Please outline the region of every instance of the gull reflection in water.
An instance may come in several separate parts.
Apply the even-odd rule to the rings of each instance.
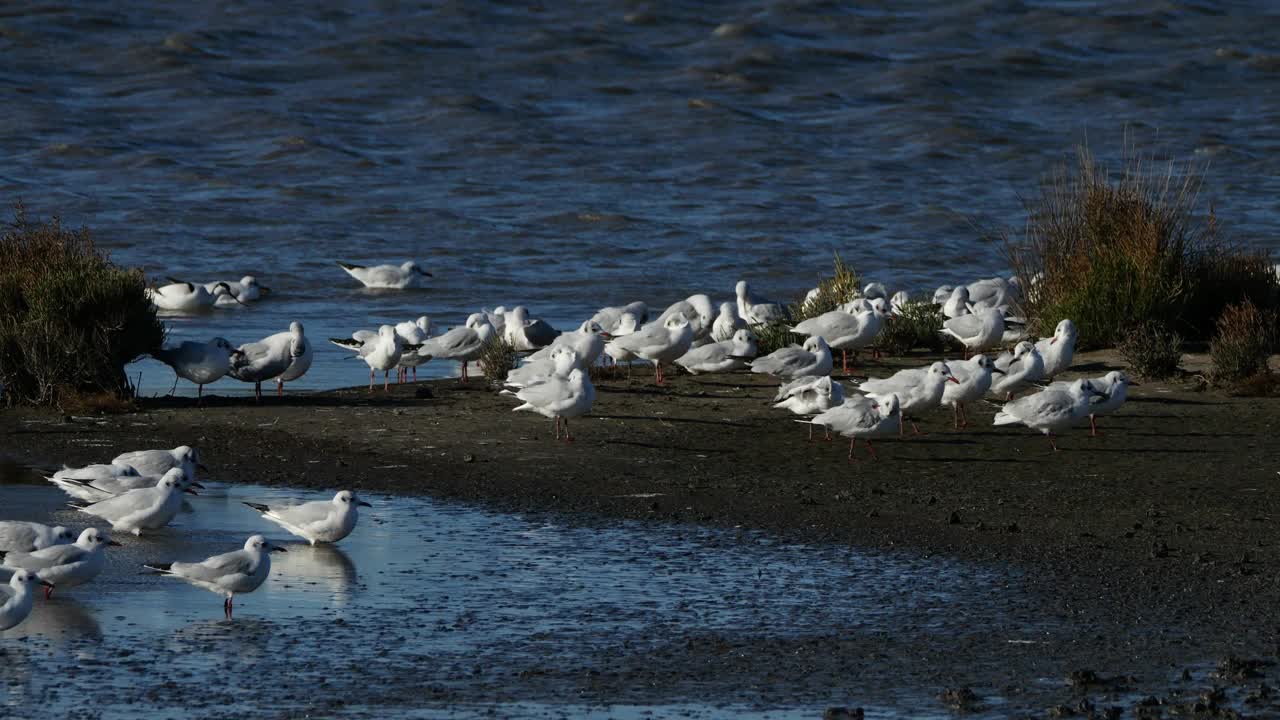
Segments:
[[[102,639],[102,630],[92,611],[74,599],[63,597],[48,601],[38,600],[28,618],[17,626],[2,634],[5,639],[36,636],[58,639]]]
[[[287,552],[272,556],[273,575],[279,571],[283,579],[309,581],[327,589],[332,593],[334,602],[344,605],[350,601],[358,583],[357,570],[351,558],[342,550],[336,546],[324,544],[312,546],[305,544],[287,545]]]

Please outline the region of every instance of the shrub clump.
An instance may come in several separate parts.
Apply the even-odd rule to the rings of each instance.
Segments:
[[[1160,379],[1173,376],[1177,371],[1182,355],[1182,337],[1161,324],[1151,320],[1134,326],[1127,331],[1117,346],[1117,350],[1136,374],[1149,379]]]
[[[1028,220],[1022,237],[1015,241],[1005,234],[1006,255],[1017,276],[1026,279],[1023,313],[1028,316],[1032,332],[1047,335],[1060,318],[1071,318],[1080,330],[1079,345],[1084,349],[1112,346],[1136,323],[1154,322],[1178,332],[1193,341],[1205,341],[1214,333],[1215,309],[1246,300],[1268,310],[1280,304],[1280,288],[1266,253],[1248,251],[1221,241],[1213,211],[1202,217],[1196,214],[1202,179],[1196,168],[1169,165],[1158,172],[1150,172],[1147,159],[1130,152],[1118,177],[1096,163],[1088,148],[1080,147],[1074,169],[1064,165],[1042,182],[1038,196],[1027,203]]]
[[[479,362],[484,376],[487,382],[491,387],[500,388],[506,380],[509,372],[517,366],[519,358],[518,354],[513,345],[504,338],[499,336],[492,339],[484,348],[479,358]]]
[[[105,395],[126,399],[133,391],[124,370],[125,365],[162,347],[165,331],[146,295],[146,282],[141,270],[120,268],[95,248],[87,229],[66,230],[56,218],[45,223],[29,220],[19,205],[13,221],[0,236],[0,392],[6,405],[76,405],[77,398]]]
[[[924,348],[934,352],[942,352],[946,346],[946,342],[940,331],[946,319],[938,305],[928,301],[912,300],[897,308],[897,314],[887,318],[875,344],[886,353],[892,355],[903,355],[916,348]]]
[[[755,325],[751,328],[757,339],[758,355],[763,356],[785,347],[803,342],[805,338],[790,332],[789,328],[803,321],[837,309],[842,305],[861,296],[860,278],[854,269],[843,262],[838,253],[834,255],[833,272],[830,277],[820,278],[813,296],[788,305],[787,310],[791,320],[767,325]]]
[[[1217,321],[1217,332],[1210,343],[1210,357],[1213,368],[1213,381],[1222,383],[1237,382],[1268,373],[1268,357],[1275,334],[1275,316],[1261,311],[1251,303],[1245,302],[1227,307]]]

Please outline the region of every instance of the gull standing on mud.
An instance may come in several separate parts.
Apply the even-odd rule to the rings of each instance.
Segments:
[[[1043,377],[1052,378],[1068,369],[1071,365],[1078,334],[1074,323],[1067,318],[1059,322],[1052,337],[1040,340],[1036,344],[1036,348],[1043,360]]]
[[[242,353],[223,337],[216,337],[206,343],[186,341],[173,348],[165,348],[152,353],[152,357],[171,367],[175,373],[175,390],[178,378],[186,379],[197,385],[198,389],[197,399],[202,398],[203,385],[215,382],[225,376],[231,369],[233,359]]]
[[[1094,437],[1098,436],[1096,416],[1110,414],[1124,404],[1127,399],[1127,389],[1132,384],[1126,374],[1120,371],[1112,371],[1101,377],[1090,379],[1090,383],[1099,394],[1091,397],[1088,409],[1091,429],[1090,436]],[[1064,381],[1058,381],[1049,385],[1050,389],[1064,390],[1069,388],[1071,383]]]
[[[925,368],[906,369],[898,372],[888,378],[867,380],[859,384],[860,390],[882,401],[890,395],[896,395],[901,420],[905,420],[911,423],[914,434],[920,434],[917,423],[908,415],[940,406],[947,382],[958,383],[947,364],[943,362],[936,362]],[[900,423],[900,435],[905,432]]]
[[[555,374],[523,387],[513,394],[524,403],[512,409],[515,411],[533,411],[553,420],[554,432],[553,439],[559,440],[561,426],[563,425],[565,442],[573,442],[573,437],[569,428],[568,419],[579,417],[590,411],[596,395],[596,391],[585,371],[576,365],[576,357],[568,350],[568,361],[559,361],[571,368],[566,376]]]
[[[236,302],[226,282],[215,283],[212,290],[187,282],[175,282],[168,285],[147,289],[146,295],[157,309],[174,312],[198,312],[212,308],[221,297],[229,297]]]
[[[694,336],[694,331],[687,316],[679,311],[664,320],[655,322],[633,333],[615,338],[608,345],[624,352],[609,355],[619,360],[635,357],[650,361],[655,365],[655,382],[659,387],[665,384],[664,374],[662,370],[663,363],[672,363],[687,353],[691,348]]]
[[[310,366],[313,356],[313,348],[305,336],[302,324],[296,321],[291,323],[288,331],[274,334],[256,342],[243,344],[239,348],[241,355],[237,358],[233,358],[229,375],[243,382],[255,383],[255,399],[261,401],[261,383],[278,377],[277,395],[283,395],[283,383],[301,376]]]
[[[417,351],[418,355],[427,359],[439,358],[458,361],[461,366],[461,381],[465,383],[468,379],[468,366],[470,362],[478,359],[495,335],[494,327],[483,313],[473,313],[468,317],[464,326],[452,329],[441,335],[425,341]]]
[[[739,315],[750,325],[770,324],[776,322],[783,322],[789,319],[790,315],[784,306],[779,303],[751,296],[748,282],[740,279],[735,287]]]
[[[413,321],[405,321],[396,324],[395,331],[405,347],[397,367],[398,377],[398,382],[405,382],[408,378],[409,369],[412,369],[414,382],[416,382],[416,367],[432,358],[419,355],[418,350],[431,336],[432,323],[429,316],[423,315]]]
[[[624,306],[604,307],[593,314],[590,320],[598,324],[609,334],[623,334],[618,332],[624,321],[624,315],[630,315],[635,324],[629,331],[634,332],[635,328],[647,321],[649,313],[647,304],[641,301],[635,301]]]
[[[376,289],[404,289],[416,285],[422,277],[432,277],[431,273],[421,269],[415,261],[407,261],[399,265],[387,264],[367,266],[338,261],[338,265],[367,288]]]
[[[358,518],[358,506],[371,507],[369,503],[358,499],[351,491],[344,490],[337,493],[331,501],[314,501],[292,506],[274,507],[263,504],[244,502],[243,504],[259,512],[264,517],[293,534],[306,540],[312,545],[319,543],[335,543],[347,537],[355,528]]]
[[[747,361],[756,357],[758,350],[755,335],[744,327],[735,331],[731,338],[693,348],[673,362],[693,374],[730,372],[747,368]]]
[[[562,333],[553,339],[551,343],[529,356],[525,360],[536,361],[547,359],[555,348],[566,347],[573,350],[577,355],[582,367],[592,367],[600,357],[604,350],[606,343],[612,337],[597,322],[590,320],[583,322],[576,331]]]
[[[154,530],[165,526],[178,514],[182,504],[182,493],[197,494],[192,488],[183,488],[182,470],[177,467],[167,471],[155,487],[132,490],[93,504],[70,503],[70,506],[82,512],[102,518],[110,523],[113,529],[141,536],[142,530]]]
[[[126,466],[135,469],[135,474],[158,477],[175,468],[181,469],[186,479],[195,479],[197,470],[206,470],[201,462],[198,450],[192,446],[183,445],[170,450],[159,449],[135,451],[120,454],[112,460],[112,466]]]
[[[822,337],[828,344],[832,350],[840,350],[842,354],[842,371],[848,375],[848,352],[851,350],[855,352],[872,344],[880,332],[887,314],[882,305],[874,305],[871,309],[856,313],[851,313],[838,309],[804,321],[791,328],[791,332],[801,335]]]
[[[536,360],[526,362],[520,366],[509,371],[503,384],[508,388],[520,389],[543,381],[553,376],[565,378],[574,367],[581,367],[580,358],[572,348],[567,346],[550,347],[550,354]],[[504,388],[503,393],[515,394]]]
[[[1000,344],[1005,330],[1005,323],[1003,311],[997,308],[987,308],[974,313],[958,316],[946,321],[940,331],[945,335],[949,335],[957,339],[970,351],[981,351]]]
[[[1011,400],[1013,395],[1039,381],[1043,376],[1043,361],[1040,354],[1032,343],[1025,341],[1017,343],[1012,353],[1006,352],[997,357],[994,363],[995,369],[1004,372],[1003,377],[994,380],[989,392],[997,397],[1003,395],[1006,400]]]
[[[84,584],[97,577],[105,567],[105,547],[121,545],[96,528],[86,528],[74,544],[57,545],[30,552],[0,552],[0,573],[7,569],[21,569],[36,573],[54,586],[68,588]],[[53,591],[53,587],[46,587],[45,598],[49,598]]]
[[[1065,389],[1052,388],[1021,398],[1007,402],[995,416],[993,425],[1022,424],[1029,428],[1044,432],[1055,452],[1059,449],[1053,439],[1053,432],[1064,430],[1089,413],[1090,399],[1099,394],[1088,379],[1080,379],[1073,382]]]
[[[282,396],[285,383],[301,378],[311,367],[314,356],[314,348],[305,334],[301,322],[291,322],[289,331],[280,334],[280,343],[289,342],[290,363],[283,373],[276,377],[277,389],[277,396]]]
[[[869,438],[893,434],[895,427],[901,433],[902,420],[898,397],[892,394],[883,398],[856,396],[848,398],[845,402],[805,421],[797,421],[821,426],[851,439],[847,457],[851,463],[855,458],[853,454],[857,437],[863,438],[872,458],[876,460],[876,454]]]
[[[247,539],[241,550],[213,556],[197,563],[174,562],[170,563],[150,563],[142,566],[159,574],[177,578],[216,594],[224,595],[224,614],[227,619],[232,619],[234,595],[250,593],[260,587],[270,574],[270,552],[286,552],[285,548],[269,543],[263,535],[254,535]]]
[[[402,340],[392,325],[381,325],[375,336],[371,337],[364,331],[358,331],[352,339],[330,338],[331,343],[342,348],[356,351],[357,357],[363,360],[369,366],[369,392],[374,391],[375,371],[380,370],[384,373],[384,392],[389,390],[389,371],[399,365],[403,351]]]
[[[1004,371],[995,368],[992,360],[986,355],[978,354],[966,361],[952,361],[947,364],[957,382],[945,385],[941,403],[953,407],[954,429],[960,429],[968,426],[965,404],[981,399],[990,390],[994,373],[1003,375]]]
[[[658,317],[656,324],[660,324],[677,314],[683,314],[688,320],[693,332],[693,339],[695,343],[704,338],[710,338],[715,317],[715,312],[709,296],[702,294],[694,294],[683,300],[675,302],[670,306]]]
[[[7,586],[0,586],[0,598],[4,601],[0,606],[0,631],[11,629],[24,621],[30,614],[34,604],[36,585],[43,585],[47,591],[53,588],[53,584],[39,578],[36,574],[25,570],[17,570],[11,577]]]
[[[11,552],[29,552],[57,545],[70,543],[76,541],[76,535],[64,526],[48,526],[40,523],[19,521],[0,521],[0,551]]]
[[[807,339],[802,346],[791,346],[779,349],[770,354],[748,363],[753,373],[768,374],[779,378],[786,382],[800,377],[829,375],[833,369],[833,360],[831,351],[824,338],[818,335]]]
[[[845,401],[844,387],[829,376],[813,378],[802,378],[781,387],[775,398],[774,408],[785,409],[797,415],[812,416],[826,411],[841,404]],[[809,427],[809,439],[812,440],[812,423]]]
[[[530,319],[527,308],[518,306],[505,314],[504,321],[503,338],[518,352],[526,352],[540,349],[551,344],[559,334],[551,325],[540,319]]]

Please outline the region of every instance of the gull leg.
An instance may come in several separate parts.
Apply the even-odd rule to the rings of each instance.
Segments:
[[[277,397],[283,397],[283,387],[284,383],[281,379],[277,379]]]
[[[1055,442],[1054,442],[1052,433],[1046,433],[1046,436],[1048,439],[1054,452],[1058,452],[1059,448],[1057,447]]]
[[[808,431],[808,442],[813,442],[813,425],[811,422],[808,426],[809,430]]]
[[[416,384],[416,367],[415,365],[412,369],[413,375],[413,380]]]
[[[388,380],[389,370],[384,370],[384,392],[389,392],[389,384]]]
[[[175,373],[175,377],[174,382],[169,395],[171,398],[176,392],[176,387],[180,378]]]
[[[1090,418],[1091,430],[1090,437],[1097,437],[1101,435],[1097,430],[1096,420],[1096,416],[1094,414],[1090,414]]]
[[[967,418],[967,408],[962,404],[960,405],[962,420],[961,428],[967,428],[969,424]]]
[[[866,439],[865,442],[867,446],[869,452],[873,460],[878,460],[878,457],[869,439]]]
[[[961,428],[960,417],[960,405],[958,402],[953,404],[953,429],[957,430]]]
[[[54,589],[53,587],[45,586],[44,591],[45,600],[49,600],[51,597]]]
[[[202,395],[203,385],[198,383],[197,405],[202,405]]]
[[[370,368],[369,392],[372,392],[374,388],[375,374],[374,369]]]
[[[573,442],[574,439],[569,429],[569,424],[566,417],[561,419],[565,429],[565,438],[566,442]]]
[[[849,374],[848,363],[848,350],[842,350],[842,364],[843,374],[847,376]]]
[[[255,382],[255,402],[260,403],[261,401],[261,382]]]
[[[922,435],[926,433],[921,433],[914,419],[909,421],[913,428],[913,435]]]
[[[856,441],[856,436],[851,437],[848,451],[847,458],[850,463],[855,461],[854,453],[854,449]]]
[[[899,434],[902,438],[905,434],[905,430],[904,419],[901,413],[899,413],[900,420],[899,425],[899,429],[900,431]]]

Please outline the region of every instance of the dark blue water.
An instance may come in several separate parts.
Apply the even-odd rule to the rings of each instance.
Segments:
[[[788,298],[811,286],[837,249],[866,274],[895,288],[919,289],[1005,270],[997,245],[982,241],[970,218],[1015,226],[1036,179],[1085,139],[1105,159],[1120,156],[1125,132],[1142,148],[1207,166],[1207,193],[1228,235],[1254,246],[1275,247],[1280,187],[1280,9],[1269,3],[1183,2],[880,2],[847,4],[775,0],[757,2],[405,3],[319,1],[306,3],[23,3],[0,8],[0,87],[7,101],[0,122],[0,199],[88,226],[120,262],[144,266],[151,275],[207,280],[253,273],[278,292],[269,304],[172,325],[175,340],[221,334],[239,342],[254,339],[301,319],[316,338],[427,313],[449,327],[483,305],[522,303],[561,326],[574,324],[598,305],[640,299],[661,305],[698,290],[726,300],[739,277],[754,279],[761,293]],[[429,291],[370,296],[361,292],[333,261],[400,261],[413,256],[436,273]],[[303,388],[358,383],[363,371],[335,349],[320,355]],[[143,392],[167,390],[167,370],[144,364]],[[215,392],[242,388],[227,380]]]

